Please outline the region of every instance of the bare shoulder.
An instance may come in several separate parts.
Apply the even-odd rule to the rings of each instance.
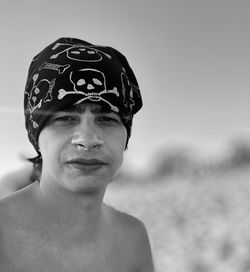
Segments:
[[[23,218],[26,213],[27,215],[27,209],[32,209],[32,199],[31,186],[27,186],[27,187],[21,189],[1,198],[0,199],[0,227],[6,224],[11,224],[11,221],[16,220],[20,219],[18,218]]]
[[[145,226],[143,222],[137,218],[124,212],[118,211],[114,209],[113,212],[113,219],[115,223],[117,236],[119,239],[120,244],[122,244],[124,249],[126,249],[126,252],[129,252],[131,262],[134,262],[136,268],[135,271],[142,272],[153,272],[154,270],[150,243],[147,231]]]
[[[115,219],[117,224],[125,234],[130,236],[134,236],[138,238],[147,236],[147,234],[145,226],[143,222],[137,218],[124,212],[123,212],[116,210],[115,211]]]
[[[34,206],[33,204],[32,197],[31,186],[28,186],[4,197],[0,198],[0,240],[1,238],[1,234],[5,233],[7,232],[11,234],[12,232],[15,233],[18,228],[19,227],[23,225],[23,222],[27,221],[27,217],[28,218],[30,213]],[[0,243],[1,245],[1,240]]]
[[[0,260],[1,264],[3,262],[4,248],[6,237],[8,238],[9,236],[8,234],[13,225],[11,210],[12,203],[9,198],[10,197],[5,197],[0,199]]]
[[[30,199],[30,190],[24,189],[16,192],[2,198],[0,198],[0,271],[17,271],[17,269],[12,267],[12,260],[18,260],[18,254],[21,253],[20,247],[22,247],[22,243],[17,239],[20,233],[25,233],[26,222],[28,213],[27,212],[27,208],[32,207]],[[15,257],[14,259],[13,254]]]

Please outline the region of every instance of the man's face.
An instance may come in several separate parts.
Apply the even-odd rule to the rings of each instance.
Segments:
[[[43,160],[42,179],[53,184],[75,192],[81,193],[97,192],[105,189],[107,184],[112,180],[122,162],[123,154],[126,145],[127,131],[120,118],[115,112],[105,112],[101,105],[89,103],[83,103],[69,110],[55,113],[48,122],[40,134],[39,139],[39,145]]]

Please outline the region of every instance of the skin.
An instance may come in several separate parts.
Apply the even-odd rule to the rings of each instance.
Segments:
[[[121,165],[127,137],[126,130],[118,115],[112,112],[102,112],[101,106],[96,104],[83,104],[73,111],[56,113],[47,124],[39,136],[39,145],[43,160],[43,165],[40,182],[36,182],[0,200],[0,271],[7,272],[59,271],[63,272],[73,271],[100,272],[104,271],[115,272],[153,272],[153,265],[150,246],[147,233],[142,222],[132,216],[122,213],[103,203],[103,197],[107,186],[112,180]]]

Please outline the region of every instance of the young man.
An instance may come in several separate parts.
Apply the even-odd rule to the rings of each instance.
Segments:
[[[120,166],[130,135],[133,115],[141,108],[142,104],[140,93],[136,79],[125,57],[113,48],[93,45],[84,41],[72,38],[61,38],[47,47],[34,58],[30,66],[24,98],[25,118],[29,139],[39,155],[32,161],[42,166],[40,180],[0,200],[0,272],[34,271],[87,272],[153,272],[153,265],[149,241],[144,225],[137,219],[104,204],[103,199],[106,187],[112,180]]]

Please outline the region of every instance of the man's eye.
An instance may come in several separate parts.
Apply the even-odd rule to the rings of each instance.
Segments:
[[[99,120],[99,121],[107,123],[119,123],[119,120],[113,117],[106,116],[102,116],[98,118]]]
[[[74,122],[76,121],[76,117],[72,116],[58,116],[60,117],[56,117],[54,120],[55,122],[59,122],[66,123]]]

